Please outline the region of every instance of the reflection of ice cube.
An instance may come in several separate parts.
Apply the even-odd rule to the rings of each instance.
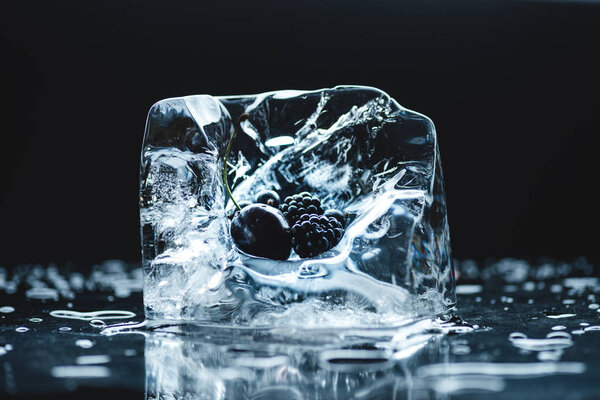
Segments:
[[[309,322],[328,325],[390,325],[411,317],[443,312],[454,303],[454,285],[440,160],[433,124],[427,117],[405,109],[383,92],[368,87],[339,87],[311,92],[283,91],[250,96],[219,97],[195,96],[163,100],[152,107],[148,117],[142,155],[140,198],[145,279],[144,303],[149,317],[249,325],[303,324],[301,319],[289,317],[301,311]],[[251,200],[260,189],[273,189],[283,197],[306,189],[320,197],[326,208],[335,208],[349,213],[349,225],[341,242],[332,250],[312,260],[291,259],[284,262],[253,258],[237,252],[229,237],[226,210],[233,206],[225,197],[221,175],[224,150],[235,120],[244,111],[250,116],[235,139],[230,157],[230,180],[236,200]]]
[[[435,325],[430,321],[421,320],[395,329],[375,332],[371,329],[353,329],[345,336],[339,335],[339,330],[296,335],[291,341],[277,331],[271,336],[263,330],[258,331],[253,329],[236,330],[191,326],[180,329],[167,328],[150,333],[145,340],[146,399],[288,399],[342,399],[391,398],[394,392],[396,398],[422,398],[423,393],[427,393],[429,380],[416,374],[417,367],[438,362],[449,356],[449,346],[440,346],[439,336],[430,332]],[[235,334],[235,342],[230,340]]]

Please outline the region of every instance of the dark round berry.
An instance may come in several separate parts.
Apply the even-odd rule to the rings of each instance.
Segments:
[[[273,207],[278,208],[280,204],[280,199],[279,195],[275,192],[271,190],[262,190],[258,192],[255,198],[255,202],[265,204]]]
[[[242,209],[253,204],[252,202],[243,200],[238,202],[238,206]]]
[[[312,214],[320,215],[324,213],[322,209],[320,199],[314,197],[308,192],[303,192],[301,193],[292,195],[285,198],[283,203],[279,207],[291,226],[293,226],[303,215]]]
[[[270,206],[263,204],[253,204],[244,208],[238,213],[233,218],[230,231],[233,239],[237,247],[246,253],[256,256],[280,260],[285,260],[289,258],[292,246],[291,241],[292,236],[290,227],[280,211]]]
[[[345,229],[346,225],[346,216],[341,211],[333,209],[330,209],[325,211],[324,215],[335,218],[340,224],[342,226],[340,227]]]
[[[237,203],[241,210],[242,209],[243,209],[248,206],[252,204],[254,204],[249,201],[243,201],[238,201]],[[228,213],[229,220],[230,219],[232,219],[240,210],[239,210],[236,208],[233,209],[233,210]]]
[[[314,257],[334,247],[338,243],[342,236],[342,231],[340,223],[333,217],[314,214],[302,214],[292,228],[292,246],[295,252],[302,258]]]

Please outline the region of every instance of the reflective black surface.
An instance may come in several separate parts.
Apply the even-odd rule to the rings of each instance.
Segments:
[[[192,399],[445,399],[466,398],[597,399],[600,368],[600,287],[597,270],[582,259],[572,263],[543,262],[535,268],[519,260],[501,260],[478,270],[472,261],[458,263],[458,305],[454,318],[449,321],[418,321],[396,330],[293,331],[288,329],[272,331],[144,323],[138,268],[115,261],[96,266],[88,277],[69,272],[67,268],[22,266],[13,270],[0,269],[0,394],[4,397],[31,398],[63,398]]]

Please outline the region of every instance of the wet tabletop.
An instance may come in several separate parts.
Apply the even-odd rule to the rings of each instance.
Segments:
[[[542,261],[532,265],[523,261],[506,259],[479,265],[471,261],[458,262],[458,307],[452,320],[416,321],[392,330],[296,331],[243,330],[150,323],[144,321],[142,299],[142,274],[138,266],[111,260],[81,273],[73,266],[44,266],[26,265],[0,269],[0,398],[29,398],[228,399],[459,399],[463,398],[594,399],[600,397],[600,287],[597,268],[582,259],[569,263]]]

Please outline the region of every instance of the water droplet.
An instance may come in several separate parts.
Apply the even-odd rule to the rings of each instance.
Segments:
[[[127,349],[124,351],[124,355],[129,357],[137,355],[137,351],[134,349]]]
[[[551,351],[561,349],[572,346],[573,343],[569,334],[565,332],[554,332],[549,335],[555,334],[552,336],[541,339],[536,339],[528,338],[522,334],[525,337],[520,336],[516,336],[517,332],[513,337],[508,337],[514,346],[526,351]]]
[[[562,302],[563,304],[568,305],[575,304],[576,302],[576,300],[574,299],[564,299]]]
[[[551,332],[545,337],[550,338],[562,338],[571,339],[571,335],[569,333],[562,331],[554,331],[556,332]]]
[[[588,326],[591,324],[584,322],[583,322],[578,325],[582,326]]]
[[[528,299],[527,302],[529,304],[533,304],[534,302],[534,300],[532,299]]]
[[[4,348],[6,351],[10,351],[13,350],[13,346],[10,344],[6,344],[4,347]]]
[[[552,350],[542,351],[538,353],[538,359],[541,361],[558,361],[562,355],[563,354],[563,350],[559,349],[555,350]]]
[[[509,293],[514,293],[518,291],[519,289],[519,287],[515,285],[506,285],[503,287],[503,291]]]
[[[35,287],[27,290],[25,294],[27,298],[32,299],[46,300],[51,299],[56,301],[59,297],[58,292],[56,289],[44,287]]]
[[[86,312],[82,312],[71,310],[54,310],[50,312],[50,315],[57,318],[62,318],[89,321],[102,318],[102,320],[125,319],[131,318],[135,317],[135,313],[129,311],[119,310],[107,310]]]
[[[83,355],[85,356],[80,356],[76,358],[76,364],[80,365],[101,364],[109,363],[111,358],[107,355]]]
[[[89,322],[91,326],[99,328],[102,328],[106,326],[106,323],[103,321],[99,319],[94,319]]]
[[[593,310],[595,309],[599,309],[600,307],[600,305],[596,303],[592,303],[588,305],[588,308]]]
[[[571,288],[581,291],[588,287],[592,288],[598,284],[598,277],[583,277],[581,278],[567,278],[563,281],[565,286]]]
[[[87,379],[92,378],[104,378],[110,376],[110,371],[107,367],[101,366],[56,366],[51,369],[51,375],[56,378],[73,378],[71,379],[83,378]]]
[[[585,333],[585,331],[580,329],[576,330],[575,330],[571,332],[572,334],[576,335],[580,335]]]
[[[21,333],[29,331],[29,328],[25,327],[18,327],[14,330]]]
[[[561,325],[556,325],[558,326],[553,326],[551,329],[555,331],[565,330],[566,328],[565,326]]]
[[[546,362],[528,363],[496,363],[474,362],[467,362],[463,363],[443,363],[426,365],[418,368],[417,372],[420,377],[432,378],[454,376],[467,376],[471,377],[479,375],[485,375],[515,377],[522,376],[528,377],[537,376],[547,376],[551,374],[579,374],[585,372],[586,368],[585,364],[581,362],[566,362],[550,363]]]
[[[62,327],[61,328],[60,326],[59,331],[65,332],[68,332],[72,330],[70,327],[64,326]]]
[[[589,326],[584,329],[584,331],[588,332],[589,331],[600,331],[600,326]]]
[[[79,347],[86,349],[92,348],[94,344],[91,340],[87,339],[80,339],[75,341],[75,344]]]
[[[452,349],[452,353],[456,355],[463,355],[468,354],[471,352],[471,348],[469,346],[465,345],[457,345],[459,346],[454,346]]]
[[[562,290],[562,285],[558,284],[554,284],[550,287],[550,291],[553,293],[560,293]]]
[[[35,318],[30,318],[29,321],[31,322],[38,323],[43,321],[43,319],[39,318],[37,318],[33,317]]]
[[[523,333],[519,332],[514,332],[509,335],[509,339],[526,339],[527,337],[528,336]]]
[[[567,318],[576,316],[576,314],[569,313],[565,313],[565,314],[552,315],[548,315],[547,313],[546,317],[549,318],[554,319]]]
[[[11,306],[2,306],[4,307],[0,307],[0,313],[11,313],[15,311],[15,308]]]

